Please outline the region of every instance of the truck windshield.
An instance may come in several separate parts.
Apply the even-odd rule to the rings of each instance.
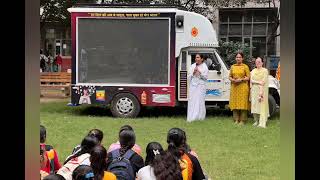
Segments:
[[[216,70],[215,66],[216,67],[219,63],[221,66],[219,59],[218,61],[218,56],[215,51],[213,52],[190,52],[191,56],[191,64],[195,63],[195,58],[196,54],[202,54],[204,58],[204,63],[206,63],[206,66],[207,64],[209,70]],[[231,68],[222,60],[224,59],[221,59],[223,63],[227,68],[227,69]]]
[[[224,59],[220,56],[218,54],[216,51],[214,51],[215,55],[220,57],[220,58],[221,60],[228,70],[230,69],[230,65],[224,61]]]

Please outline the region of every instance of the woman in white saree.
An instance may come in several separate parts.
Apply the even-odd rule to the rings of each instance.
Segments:
[[[206,84],[208,76],[208,69],[207,65],[203,62],[203,55],[197,54],[196,53],[195,59],[195,63],[190,66],[188,77],[189,83],[189,91],[188,96],[189,94],[188,104],[187,121],[190,122],[197,120],[204,120],[206,115],[205,99],[206,93]]]

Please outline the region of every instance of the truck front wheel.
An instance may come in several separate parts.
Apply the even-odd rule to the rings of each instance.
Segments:
[[[131,94],[127,93],[122,93],[117,95],[113,98],[113,99],[111,103],[111,111],[114,117],[127,118],[134,118],[139,114],[140,110],[140,106],[139,102],[135,96]]]
[[[277,106],[276,102],[274,98],[271,94],[269,94],[268,98],[269,110],[269,114],[271,118],[274,114],[276,110],[276,106]]]

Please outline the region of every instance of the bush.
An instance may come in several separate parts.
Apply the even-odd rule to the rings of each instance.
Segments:
[[[244,62],[242,62],[246,64],[249,66],[250,70],[253,68],[252,57],[250,57],[250,47],[247,43],[243,44],[240,42],[235,42],[231,41],[227,42],[219,40],[219,46],[217,49],[220,55],[224,60],[229,67],[234,64],[236,63],[235,58],[235,57],[238,52],[242,52],[244,55]]]

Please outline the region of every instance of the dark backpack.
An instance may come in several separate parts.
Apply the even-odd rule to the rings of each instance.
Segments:
[[[112,156],[112,161],[108,167],[107,171],[114,173],[117,178],[117,180],[135,180],[135,174],[132,167],[130,160],[130,159],[135,153],[134,151],[130,149],[122,156],[120,156],[120,150],[118,149],[111,152]]]

